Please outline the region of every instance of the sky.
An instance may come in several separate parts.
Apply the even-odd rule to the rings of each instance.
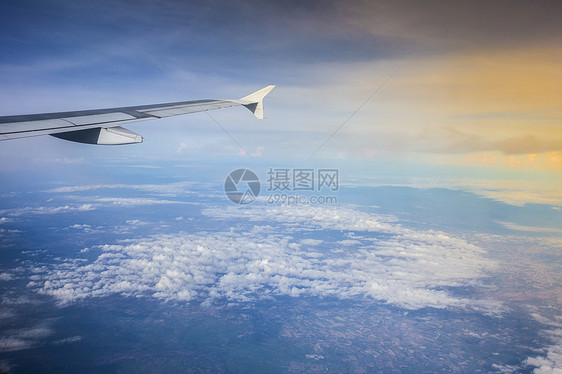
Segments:
[[[52,297],[62,308],[93,298],[148,295],[158,301],[253,301],[274,296],[334,297],[342,300],[367,297],[411,311],[427,308],[464,310],[495,318],[509,312],[510,296],[544,302],[554,295],[560,300],[557,275],[562,195],[562,3],[558,1],[411,1],[292,1],[217,0],[195,1],[151,0],[121,1],[5,0],[0,6],[0,116],[114,107],[196,99],[237,99],[273,83],[276,87],[265,99],[265,120],[259,120],[241,107],[126,125],[145,138],[142,144],[122,146],[83,145],[45,136],[0,142],[0,222],[7,249],[15,242],[39,248],[51,245],[48,265],[12,269],[0,275],[0,281],[19,281],[18,271],[32,271],[25,290]],[[339,169],[343,205],[270,207],[262,200],[244,210],[227,204],[221,189],[228,171],[246,166],[262,173],[270,167]],[[447,291],[447,287],[486,285],[492,272],[502,291],[523,284],[533,290],[502,292],[503,300],[484,292],[471,298]],[[557,328],[553,346],[535,358],[536,368],[560,361],[560,323],[548,322]],[[535,296],[533,287],[554,284],[542,294]],[[221,252],[197,256],[218,245]],[[70,247],[77,252],[75,257],[59,252]],[[369,268],[385,288],[364,273]],[[24,341],[27,329],[11,335]],[[526,275],[512,284],[504,279]],[[340,251],[325,252],[334,242]],[[353,257],[342,250],[358,249]],[[39,323],[37,335],[46,334]]]
[[[118,155],[199,158],[257,159],[268,164],[286,158],[300,161],[325,160],[406,165],[410,170],[473,170],[548,182],[559,181],[562,168],[561,101],[562,96],[560,3],[556,1],[470,1],[389,2],[285,1],[270,2],[246,1],[118,1],[75,1],[5,1],[2,6],[0,42],[4,51],[0,57],[0,79],[2,86],[0,113],[6,115],[132,105],[198,98],[238,98],[271,83],[278,86],[266,101],[266,119],[258,122],[241,108],[191,116],[129,126],[146,137],[145,145],[121,147],[117,150],[69,145],[47,137],[3,143],[1,151],[6,160],[21,147],[34,148],[40,158],[114,157]],[[244,150],[217,126],[215,119],[237,140]]]

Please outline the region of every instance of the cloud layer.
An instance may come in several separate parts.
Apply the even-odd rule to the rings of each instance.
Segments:
[[[538,374],[558,374],[562,373],[562,322],[562,316],[555,316],[554,320],[551,320],[533,312],[532,316],[539,322],[544,324],[550,328],[549,330],[545,331],[546,334],[550,339],[552,343],[543,350],[544,356],[528,357],[523,363],[523,365],[534,367],[533,373]]]
[[[454,49],[479,48],[495,48],[521,44],[551,43],[559,41],[562,34],[562,27],[557,16],[562,8],[558,1],[542,0],[533,2],[501,0],[491,2],[483,0],[462,1],[433,0],[422,2],[411,0],[400,0],[389,2],[360,1],[351,6],[353,17],[362,27],[369,30],[374,34],[419,43],[426,48],[431,47],[441,51]]]
[[[454,287],[476,286],[495,265],[485,258],[482,250],[460,239],[438,232],[422,232],[401,227],[392,217],[370,214],[347,208],[271,207],[255,206],[249,209],[225,208],[209,208],[203,213],[213,219],[242,221],[248,223],[240,228],[217,232],[177,233],[130,240],[125,243],[104,245],[92,250],[100,252],[93,261],[82,259],[67,260],[53,267],[47,266],[36,268],[29,286],[41,293],[54,296],[61,304],[72,303],[85,298],[118,295],[136,297],[143,296],[178,302],[196,301],[205,304],[220,302],[247,302],[284,295],[347,298],[366,297],[410,309],[429,308],[468,308],[494,312],[501,310],[501,305],[492,301],[471,299],[455,295]]]

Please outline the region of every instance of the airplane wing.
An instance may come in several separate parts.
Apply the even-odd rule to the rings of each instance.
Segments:
[[[275,86],[271,85],[237,100],[200,100],[103,109],[54,113],[8,116],[0,117],[0,140],[43,135],[51,135],[63,139],[82,143],[111,145],[139,143],[143,141],[143,137],[124,128],[120,125],[132,122],[142,121],[230,107],[242,105],[251,110],[258,119],[263,119],[263,99]]]

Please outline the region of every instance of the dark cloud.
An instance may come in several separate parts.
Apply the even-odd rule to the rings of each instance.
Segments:
[[[540,139],[533,135],[522,135],[524,136],[511,137],[494,143],[500,151],[506,154],[519,154],[540,153],[558,151],[562,151],[562,139],[554,140],[548,140]]]
[[[157,2],[149,0],[129,1],[79,1],[69,2],[60,0],[32,1],[23,3],[12,1],[3,3],[0,18],[0,41],[5,49],[11,50],[22,59],[53,53],[62,54],[97,50],[107,54],[108,45],[112,46],[113,54],[120,50],[141,55],[148,53],[171,53],[185,61],[215,58],[219,56],[235,65],[244,60],[313,62],[330,61],[351,61],[386,58],[417,48],[427,51],[456,48],[501,47],[512,44],[527,43],[538,44],[559,41],[562,36],[562,23],[558,21],[562,10],[562,3],[558,1],[450,1],[442,0],[418,1],[410,0],[386,1],[283,1],[265,2],[254,0],[222,1],[184,1],[170,0]]]
[[[355,10],[355,15],[364,28],[371,30],[374,34],[413,42],[427,48],[441,49],[470,48],[500,48],[509,47],[515,44],[538,44],[559,42],[562,37],[562,23],[559,18],[562,11],[562,2],[550,0],[529,1],[515,0],[498,0],[494,1],[478,0],[471,1],[453,0],[431,0],[427,1],[405,0],[396,1],[363,1]]]
[[[4,5],[0,17],[1,43],[25,61],[29,56],[48,55],[53,52],[60,54],[94,51],[106,53],[109,45],[114,54],[121,50],[140,55],[148,53],[171,54],[186,61],[198,61],[220,56],[222,62],[227,61],[235,65],[245,59],[264,61],[298,61],[303,62],[364,60],[389,53],[394,47],[384,42],[350,20],[348,13],[335,2],[295,1],[262,2],[258,1],[153,1],[149,0],[129,1],[80,1],[70,2],[58,0],[32,1],[26,3],[10,2]]]
[[[296,75],[302,63],[371,61],[376,59],[401,58],[408,52],[426,53],[459,48],[488,46],[496,48],[516,43],[544,43],[561,38],[562,30],[558,17],[562,3],[546,1],[530,2],[500,0],[492,2],[476,1],[427,1],[423,2],[404,0],[389,2],[357,1],[283,1],[265,2],[254,0],[222,1],[179,1],[175,0],[97,1],[30,0],[25,2],[8,1],[2,4],[0,15],[0,45],[9,52],[0,56],[0,62],[17,65],[55,61],[64,60],[67,65],[62,72],[55,74],[54,80],[75,82],[88,74],[94,74],[98,83],[116,76],[133,81],[142,75],[150,78],[162,73],[152,65],[150,56],[157,56],[165,66],[181,66],[193,72],[216,71],[233,76],[249,77],[250,72],[270,76],[281,71],[285,76],[291,69]],[[304,79],[300,75],[295,81]]]

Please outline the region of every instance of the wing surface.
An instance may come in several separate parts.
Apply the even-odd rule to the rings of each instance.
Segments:
[[[132,122],[143,121],[243,105],[253,112],[257,118],[263,118],[263,98],[276,86],[268,86],[239,100],[201,100],[101,109],[53,113],[9,116],[0,117],[0,140],[19,138],[42,135],[53,135],[63,139],[92,144],[126,144],[143,142],[141,136],[121,127],[121,125]]]

